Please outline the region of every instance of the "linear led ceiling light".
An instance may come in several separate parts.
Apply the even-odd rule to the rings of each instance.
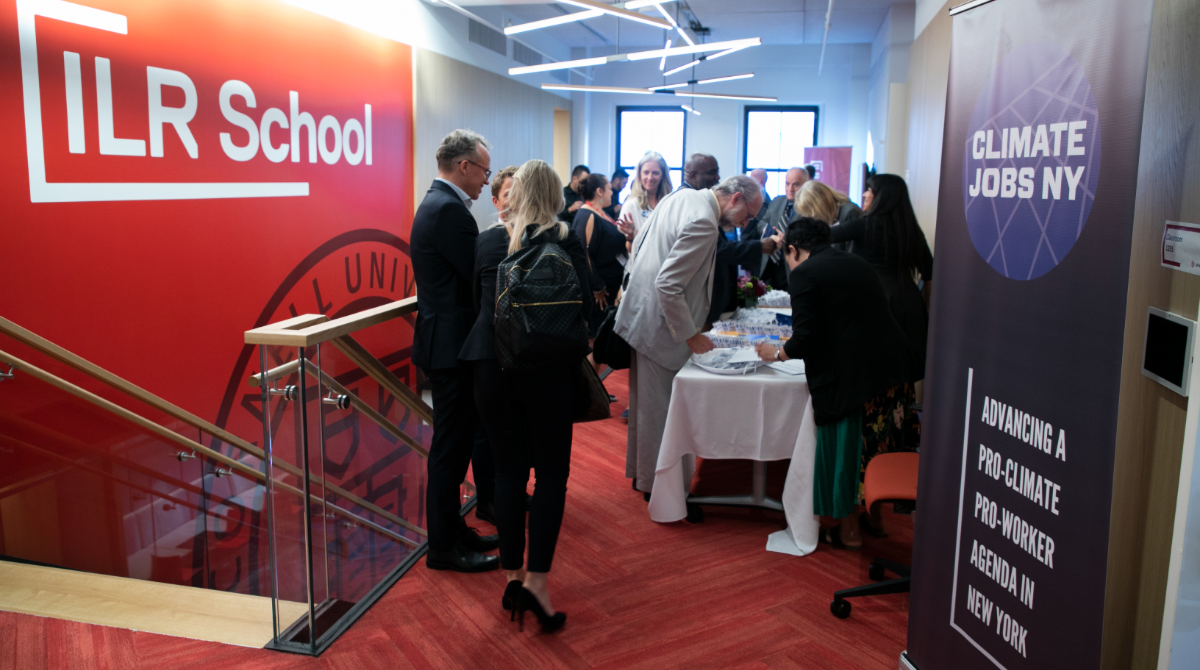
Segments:
[[[746,73],[723,77],[700,80],[692,80],[659,86],[650,87],[651,91],[666,90],[680,88],[691,85],[701,85],[755,77],[753,73]]]
[[[504,28],[504,34],[509,35],[518,34],[524,32],[595,18],[602,16],[605,13],[598,10],[588,10],[588,11],[572,13],[561,16],[548,19],[530,22]]]
[[[582,85],[559,84],[541,84],[542,90],[569,91],[592,92],[619,93],[649,95],[653,93],[650,89],[638,88],[614,87]]]
[[[516,75],[599,65],[615,62],[642,60],[667,56],[698,53],[709,51],[728,51],[737,50],[761,44],[761,38],[748,38],[748,39],[684,46],[625,54],[614,54],[609,56],[541,64],[539,65],[510,68],[507,74]]]
[[[658,58],[664,55],[672,56],[707,52],[711,51],[738,50],[752,46],[761,45],[761,37],[721,42],[674,47],[670,49],[660,49],[627,54],[626,59],[631,61]],[[721,53],[707,58],[707,61],[725,54]]]
[[[667,57],[665,53],[660,61],[660,71],[665,69],[665,64]],[[668,50],[672,47],[672,41],[669,37],[666,42],[665,49]]]
[[[777,98],[771,97],[749,96],[732,94],[698,93],[693,92],[658,89],[653,90],[637,88],[611,87],[567,84],[542,84],[541,89],[546,90],[571,91],[609,93],[622,93],[644,95],[648,94],[667,95],[687,97],[773,102],[777,101]]]
[[[747,45],[730,48],[715,54],[702,56],[692,61],[664,73],[664,76],[669,76],[673,74],[684,70],[694,66],[703,61],[709,61],[754,45]]]
[[[665,20],[640,14],[629,9],[606,4],[593,0],[555,0],[560,3],[572,5],[591,10],[595,10],[621,18],[630,20],[666,30],[672,29],[671,24]]]
[[[685,41],[690,45],[695,45],[695,43],[678,24],[675,20],[659,3],[654,3],[657,10],[674,28]]]
[[[630,10],[637,9],[653,5],[666,4],[676,0],[629,0],[623,4],[623,8]]]
[[[691,107],[690,106],[681,104],[680,106],[685,110],[695,115],[700,115],[702,114],[698,111],[697,111]]]
[[[694,66],[703,60],[705,60],[701,58],[677,67],[671,70],[664,73],[664,76],[669,76]]]

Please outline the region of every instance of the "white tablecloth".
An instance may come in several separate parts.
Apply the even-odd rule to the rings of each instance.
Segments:
[[[746,376],[728,376],[709,373],[689,362],[675,378],[649,509],[650,517],[657,522],[673,522],[686,518],[686,501],[694,468],[694,456],[713,459],[746,459],[764,461],[791,459],[781,500],[789,528],[769,536],[766,549],[799,556],[814,552],[818,541],[818,517],[813,515],[812,492],[816,439],[816,426],[805,376],[793,376],[764,367]]]

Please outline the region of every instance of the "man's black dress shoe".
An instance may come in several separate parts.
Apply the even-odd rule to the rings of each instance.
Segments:
[[[475,515],[477,519],[497,526],[497,522],[494,503],[483,503],[477,505],[475,509]]]
[[[500,567],[500,560],[498,556],[488,556],[468,549],[460,542],[452,550],[442,551],[429,550],[426,561],[427,568],[437,570],[448,570],[466,573],[473,573],[489,571]]]
[[[499,545],[499,535],[493,534],[494,535],[481,536],[473,529],[469,528],[465,528],[460,536],[460,545],[469,550],[474,552],[483,553],[497,549]]]

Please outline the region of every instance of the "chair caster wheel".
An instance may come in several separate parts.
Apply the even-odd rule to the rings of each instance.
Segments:
[[[885,577],[885,571],[883,567],[874,563],[872,563],[869,568],[868,575],[871,580],[876,581],[882,581]]]
[[[845,619],[849,617],[852,609],[850,602],[843,599],[839,599],[835,598],[831,603],[830,608],[831,613],[836,617],[840,619]]]
[[[704,522],[704,511],[700,505],[692,503],[686,503],[687,514],[685,519],[688,523],[697,524]]]

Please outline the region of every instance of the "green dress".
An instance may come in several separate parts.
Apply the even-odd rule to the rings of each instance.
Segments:
[[[860,410],[833,423],[818,426],[813,489],[814,514],[839,519],[852,515],[858,499],[860,464],[863,429],[863,415]]]

